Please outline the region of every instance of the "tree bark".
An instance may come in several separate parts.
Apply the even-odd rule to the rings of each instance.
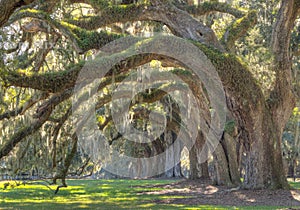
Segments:
[[[203,134],[200,130],[199,132],[195,143],[189,152],[190,168],[190,174],[189,178],[194,180],[195,179],[200,179],[202,178],[207,179],[211,177],[209,177],[208,166],[208,161],[207,163],[208,154],[206,154],[206,160],[201,160],[200,157],[201,150],[203,149],[203,146],[205,142],[205,139]]]

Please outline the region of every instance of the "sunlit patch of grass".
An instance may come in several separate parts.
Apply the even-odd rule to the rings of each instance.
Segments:
[[[189,196],[177,195],[170,195],[162,193],[146,193],[149,192],[159,192],[165,190],[165,188],[158,186],[162,184],[170,184],[175,182],[178,180],[128,180],[124,179],[122,180],[68,180],[68,187],[59,189],[58,194],[54,195],[54,190],[56,189],[57,185],[46,187],[43,182],[31,182],[24,185],[22,184],[11,188],[3,189],[6,182],[0,182],[0,192],[1,196],[0,203],[0,209],[28,209],[32,210],[37,209],[122,209],[206,209],[253,209],[253,207],[232,207],[224,206],[202,205],[192,206],[194,205],[178,204],[170,204],[166,201],[189,198]],[[279,209],[284,207],[266,206],[256,206],[257,209]],[[291,182],[291,186],[300,189],[300,183]]]
[[[297,182],[290,182],[290,184],[293,188],[298,189],[300,190],[300,182],[299,181]]]

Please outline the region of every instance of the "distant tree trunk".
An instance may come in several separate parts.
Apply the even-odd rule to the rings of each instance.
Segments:
[[[296,162],[293,158],[291,161],[290,161],[289,160],[288,171],[288,177],[290,177],[294,179],[294,182],[296,177],[295,176]]]
[[[201,160],[200,158],[200,154],[202,150],[205,140],[203,133],[200,131],[197,136],[195,144],[193,146],[189,152],[190,168],[190,174],[189,178],[191,179],[195,179],[206,178],[204,179],[210,178],[209,175],[208,169],[207,154],[206,155],[206,160]]]
[[[63,167],[58,172],[54,177],[52,180],[53,182],[53,184],[55,184],[57,183],[57,179],[61,179],[62,183],[62,185],[58,186],[55,192],[55,194],[58,192],[61,187],[67,187],[66,180],[66,179],[68,172],[70,166],[75,155],[77,151],[78,138],[75,133],[74,135],[73,133],[72,140],[72,145],[71,150],[67,155],[65,159]]]
[[[225,132],[224,134],[223,149],[224,147],[226,158],[227,156],[229,171],[231,180],[233,184],[234,185],[238,185],[241,183],[239,169],[237,153],[236,148],[236,140],[230,135]]]
[[[225,133],[222,139],[221,144],[218,145],[213,155],[214,159],[214,167],[215,169],[214,180],[213,180],[217,185],[236,186],[241,184],[239,173],[238,161],[236,147],[236,143],[234,139],[229,134]]]

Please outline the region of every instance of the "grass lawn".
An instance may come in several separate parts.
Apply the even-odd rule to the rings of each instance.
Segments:
[[[165,204],[156,202],[174,198],[180,198],[179,195],[167,195],[152,193],[154,194],[145,194],[141,192],[157,191],[161,191],[165,189],[154,185],[169,184],[177,180],[68,180],[68,188],[61,188],[57,195],[54,195],[53,190],[55,190],[57,186],[50,186],[52,190],[44,186],[42,181],[34,182],[23,185],[17,186],[13,188],[9,187],[4,190],[4,182],[0,182],[0,209],[31,209],[29,210],[40,209],[103,209],[108,210],[113,209],[281,209],[284,207],[268,206],[244,207],[212,206],[213,205],[200,205],[194,206],[182,204]],[[300,182],[290,184],[294,187],[300,189]]]

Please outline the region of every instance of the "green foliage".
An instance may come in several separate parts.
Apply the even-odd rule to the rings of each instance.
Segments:
[[[105,8],[109,6],[110,5],[110,1],[104,0],[90,0],[90,2],[95,8],[100,9],[100,10]]]
[[[284,130],[282,140],[282,144],[284,156],[285,158],[288,162],[288,164],[296,168],[300,161],[300,113],[300,109],[297,107],[295,107],[291,116]]]
[[[257,22],[254,28],[248,31],[246,36],[237,41],[235,50],[236,54],[243,58],[248,65],[250,70],[253,75],[257,80],[265,96],[268,97],[271,89],[273,88],[275,76],[272,70],[272,66],[273,58],[271,53],[270,48],[272,29],[277,13],[279,0],[252,0],[248,1],[244,1],[243,7],[253,10],[257,11]]]

